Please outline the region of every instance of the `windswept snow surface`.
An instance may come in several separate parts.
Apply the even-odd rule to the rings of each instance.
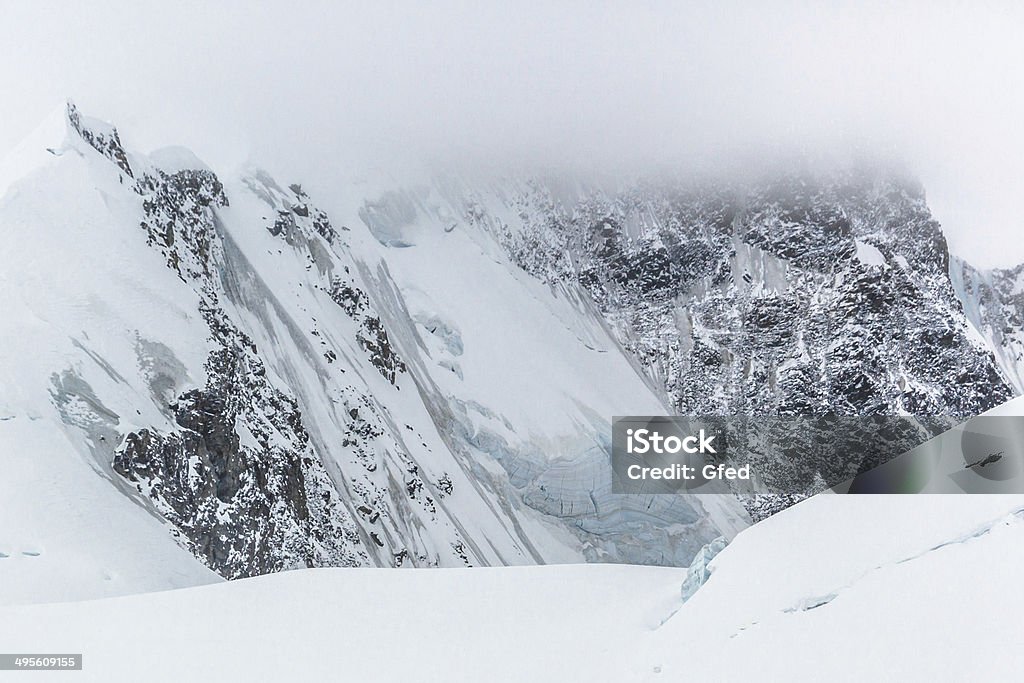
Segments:
[[[296,571],[231,582],[218,586],[84,603],[45,605],[0,610],[0,641],[6,651],[35,650],[42,646],[84,654],[83,672],[72,674],[76,680],[117,681],[311,681],[610,681],[634,679],[637,636],[652,631],[674,608],[685,570],[608,565],[420,570],[327,569]],[[147,628],[132,627],[142,619]]]
[[[1024,496],[973,495],[867,496],[818,495],[741,533],[711,564],[712,577],[671,619],[644,641],[647,661],[661,667],[665,680],[879,680],[912,681],[1014,680],[1024,666],[1020,617],[1024,604],[1019,568],[1024,560]]]
[[[4,456],[0,484],[0,605],[53,600],[77,600],[184,587],[223,581],[216,574],[199,563],[189,552],[175,543],[162,521],[120,491],[87,461],[70,455],[75,451],[65,435],[46,422],[18,417],[0,421],[0,451]]]
[[[84,668],[74,680],[131,681],[145,670],[147,680],[320,680],[425,681],[891,680],[908,681],[1013,680],[1024,665],[1019,618],[1024,606],[1018,571],[1024,559],[1024,496],[818,496],[743,531],[712,563],[712,578],[684,605],[679,592],[687,571],[679,569],[602,565],[421,570],[339,569],[302,570],[196,588],[87,602],[0,608],[0,640],[8,651],[83,652]]]

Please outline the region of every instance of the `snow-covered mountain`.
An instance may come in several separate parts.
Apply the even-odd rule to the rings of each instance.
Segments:
[[[223,180],[186,150],[168,149],[144,156],[125,149],[115,128],[84,116],[71,105],[55,113],[3,163],[0,217],[5,352],[0,360],[4,484],[20,504],[3,506],[3,553],[49,565],[54,585],[80,585],[76,571],[96,572],[88,596],[145,588],[207,580],[201,566],[150,571],[150,586],[117,582],[140,568],[111,545],[135,543],[179,558],[176,542],[222,576],[230,578],[308,566],[465,566],[599,560],[684,564],[705,542],[747,524],[742,506],[730,499],[611,496],[607,459],[607,417],[625,412],[665,413],[664,393],[633,364],[586,299],[558,294],[509,264],[497,244],[459,219],[461,207],[410,192],[391,192],[353,204],[350,213],[328,217],[298,185],[281,184],[257,169]],[[47,490],[47,481],[64,482],[60,491]],[[375,238],[393,232],[390,248]],[[168,531],[153,533],[158,519]]]
[[[751,521],[744,506],[732,496],[612,496],[608,457],[611,415],[684,413],[903,413],[968,417],[1004,401],[1017,390],[1011,368],[964,310],[948,271],[948,252],[919,188],[890,174],[863,171],[732,185],[643,181],[606,185],[547,178],[436,176],[422,183],[340,188],[327,210],[300,186],[257,169],[221,176],[180,147],[142,155],[124,147],[116,129],[69,106],[58,110],[0,166],[0,284],[5,304],[0,361],[0,446],[3,464],[0,553],[0,579],[0,602],[108,595],[320,566],[458,566],[604,561],[685,566],[709,541],[734,535]],[[9,574],[25,584],[6,595]]]

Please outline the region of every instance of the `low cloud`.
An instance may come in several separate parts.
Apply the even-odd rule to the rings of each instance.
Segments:
[[[1016,34],[1024,16],[1020,5],[1000,4],[726,3],[385,3],[368,10],[363,3],[206,3],[182,4],[25,2],[8,7],[0,33],[0,57],[9,95],[0,102],[0,152],[8,148],[65,95],[72,95],[83,109],[117,120],[130,142],[142,148],[181,143],[219,168],[253,157],[294,177],[330,179],[345,169],[412,162],[526,164],[632,171],[646,167],[713,168],[768,161],[794,154],[842,157],[862,153],[899,158],[921,178],[956,250],[985,265],[1024,261],[1016,198],[1023,196],[1024,47]]]

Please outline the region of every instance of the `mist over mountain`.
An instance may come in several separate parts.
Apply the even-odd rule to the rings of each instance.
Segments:
[[[106,576],[141,576],[144,547],[178,559],[144,579],[147,587],[204,581],[204,566],[226,578],[316,566],[462,566],[604,561],[685,566],[706,544],[732,536],[766,511],[734,496],[613,495],[608,461],[610,416],[630,414],[874,415],[903,414],[967,419],[1019,394],[1019,351],[992,331],[1014,323],[1014,290],[996,285],[953,259],[919,184],[884,166],[808,169],[715,182],[658,175],[596,182],[565,174],[479,175],[436,173],[410,185],[380,177],[343,188],[327,213],[305,185],[276,179],[257,167],[223,175],[180,146],[141,155],[126,145],[120,130],[69,105],[56,110],[3,161],[5,327],[3,437],[8,453],[47,452],[44,462],[14,458],[8,472],[17,532],[34,544],[59,548],[18,580],[43,596],[55,582],[90,597],[137,589],[139,584],[92,580],[92,562],[113,563]],[[38,522],[41,499],[13,495],[38,487],[39,476],[61,480],[94,510],[118,510],[119,527],[86,545],[53,543],[55,536],[88,521],[58,504]],[[833,463],[781,463],[807,472],[807,494]],[[127,543],[133,552],[114,552],[109,545]]]
[[[928,189],[930,204],[957,254],[982,267],[1012,267],[1024,259],[1012,238],[1020,229],[1014,199],[1024,191],[1016,169],[1024,151],[1020,40],[1021,8],[1010,3],[985,3],[985,10],[950,3],[864,3],[803,8],[800,3],[694,3],[635,5],[551,3],[383,3],[370,7],[339,3],[262,3],[260,7],[186,2],[173,5],[108,1],[84,7],[58,3],[11,3],[0,31],[0,55],[11,96],[0,102],[0,156],[69,94],[94,115],[119,121],[130,148],[151,152],[175,140],[223,172],[251,159],[277,176],[304,181],[329,209],[336,188],[367,172],[401,173],[406,165],[551,167],[626,173],[659,166],[682,171],[760,166],[779,158],[895,158],[906,164]]]
[[[589,2],[182,2],[8,0],[0,18],[0,526],[0,668],[75,668],[81,680],[666,680],[1013,680],[1021,670],[1019,559],[1024,551],[1024,240],[1020,240],[1024,145],[1024,5],[1007,3]],[[695,489],[668,438],[721,476]],[[644,438],[626,425],[680,428]]]

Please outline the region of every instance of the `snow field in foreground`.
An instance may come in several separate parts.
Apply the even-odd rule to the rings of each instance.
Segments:
[[[1024,604],[1017,568],[1024,562],[1024,496],[945,496],[819,496],[744,531],[713,562],[711,580],[683,605],[678,592],[686,570],[619,565],[583,565],[429,570],[329,569],[295,571],[203,587],[86,602],[0,607],[0,640],[8,651],[83,652],[84,670],[75,680],[138,680],[142,670],[147,680],[391,680],[625,681],[636,680],[1010,680],[1024,665],[1019,620]]]

